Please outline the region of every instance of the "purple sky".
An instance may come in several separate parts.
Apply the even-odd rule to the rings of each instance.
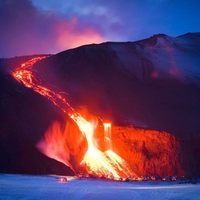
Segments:
[[[0,57],[11,57],[15,56],[36,54],[43,53],[52,53],[54,54],[67,49],[72,48],[86,44],[97,43],[108,41],[134,41],[146,38],[158,33],[164,33],[171,36],[176,36],[184,34],[188,32],[200,32],[200,0],[0,0]]]

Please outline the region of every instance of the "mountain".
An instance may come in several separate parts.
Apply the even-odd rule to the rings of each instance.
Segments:
[[[111,42],[87,45],[61,52],[39,61],[31,67],[31,71],[38,74],[48,87],[57,92],[64,92],[68,102],[77,110],[84,107],[93,115],[97,116],[104,121],[111,121],[113,125],[113,134],[119,136],[120,140],[113,139],[113,148],[123,157],[129,159],[133,168],[141,175],[145,173],[162,175],[165,170],[172,174],[185,171],[185,174],[199,176],[200,162],[198,158],[200,154],[199,137],[200,126],[199,122],[200,114],[200,33],[190,33],[177,37],[173,37],[162,34],[158,34],[146,39],[134,42]],[[0,90],[2,119],[0,124],[1,150],[0,156],[4,164],[0,166],[1,171],[20,173],[34,173],[33,161],[38,167],[37,173],[72,173],[69,169],[65,171],[62,164],[44,156],[35,147],[53,121],[64,121],[65,117],[62,112],[46,99],[16,81],[11,77],[10,73],[22,60],[27,62],[28,56],[19,58],[5,59],[0,60],[1,70],[1,86]],[[159,168],[162,160],[165,164],[160,172]],[[173,159],[172,169],[168,167]],[[74,151],[70,157],[76,157]],[[122,130],[117,132],[116,127]],[[27,166],[25,171],[22,166]],[[22,164],[22,160],[28,164]],[[18,149],[21,153],[14,151]],[[139,133],[134,135],[134,131]],[[131,161],[131,157],[136,161]],[[14,163],[19,163],[16,167]],[[8,166],[13,169],[8,170]]]
[[[135,42],[119,43],[112,43],[110,42],[97,45],[89,45],[65,51],[50,57],[36,64],[33,69],[38,71],[44,79],[59,89],[68,92],[69,100],[74,106],[85,106],[92,112],[98,115],[104,119],[109,118],[118,124],[133,125],[138,127],[149,128],[167,131],[176,135],[191,133],[195,133],[199,131],[200,106],[199,102],[200,96],[199,90],[200,82],[200,68],[199,64],[200,46],[200,34],[188,34],[174,38],[161,34],[145,40]]]

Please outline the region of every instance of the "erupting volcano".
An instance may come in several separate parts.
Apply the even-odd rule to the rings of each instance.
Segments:
[[[199,176],[199,129],[200,108],[199,55],[199,33],[173,37],[162,34],[158,34],[144,40],[133,42],[108,42],[100,44],[93,44],[67,50],[54,55],[34,55],[18,57],[7,59],[0,59],[0,95],[1,99],[0,106],[1,115],[0,128],[0,157],[2,161],[0,167],[1,173],[56,174],[71,175],[75,173],[84,173],[110,177],[155,176],[160,177],[178,175]]]
[[[99,125],[97,122],[87,121],[80,113],[75,111],[61,94],[55,92],[47,87],[43,85],[43,81],[35,71],[31,71],[30,67],[37,62],[47,57],[45,56],[41,57],[36,57],[32,59],[25,63],[21,64],[21,67],[14,71],[13,75],[16,79],[20,81],[27,87],[32,89],[36,92],[42,95],[47,98],[51,101],[65,113],[76,123],[79,128],[81,132],[85,137],[87,141],[88,148],[80,164],[80,169],[82,169],[88,173],[100,176],[120,178],[118,177],[127,177],[136,175],[130,168],[127,162],[118,155],[112,150],[111,139],[111,123],[104,123],[104,127],[105,151],[101,151],[101,150],[97,148],[94,137],[95,131]],[[63,144],[59,142],[55,142],[53,145],[53,141],[59,141],[59,138],[55,137],[63,137],[63,133],[59,134],[54,128],[53,131],[56,131],[56,134],[46,132],[44,139],[39,142],[37,146],[44,154],[61,162],[68,166],[74,171],[74,167],[69,161],[69,156],[63,154],[67,154],[67,151],[60,152],[64,155],[55,153],[59,151],[60,145],[64,145],[65,140]],[[49,140],[48,134],[50,134],[52,138]]]

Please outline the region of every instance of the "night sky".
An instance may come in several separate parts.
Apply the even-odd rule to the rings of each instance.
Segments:
[[[54,54],[67,49],[72,48],[86,44],[96,43],[100,43],[108,41],[135,41],[147,38],[155,34],[162,33],[172,36],[176,36],[184,34],[188,32],[200,32],[200,0],[0,0],[0,57],[10,57],[43,53],[50,53]]]

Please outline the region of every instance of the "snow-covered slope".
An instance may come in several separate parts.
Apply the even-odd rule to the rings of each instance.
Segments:
[[[196,83],[200,85],[200,33],[190,33],[177,37],[172,37],[162,34],[155,35],[147,39],[135,42],[123,43],[109,43],[108,46],[116,53],[118,60],[116,60],[116,64],[119,66],[121,70],[134,76],[135,76],[141,80],[157,79],[173,79],[178,80],[185,83]]]
[[[196,184],[178,184],[178,182],[173,182],[167,181],[163,182],[159,181],[133,182],[126,182],[108,181],[92,179],[82,179],[84,180],[74,179],[74,181],[71,177],[67,177],[69,181],[61,183],[59,177],[49,176],[30,176],[10,175],[4,174],[6,175],[0,175],[0,182],[1,188],[0,199],[5,200],[14,200],[19,199],[28,200],[32,199],[37,200],[64,200],[68,199],[75,200],[119,200],[125,199],[126,200],[138,199],[147,200],[158,200],[162,199],[169,200],[182,200],[180,199],[189,200],[196,200],[200,199],[200,186],[199,182]]]

